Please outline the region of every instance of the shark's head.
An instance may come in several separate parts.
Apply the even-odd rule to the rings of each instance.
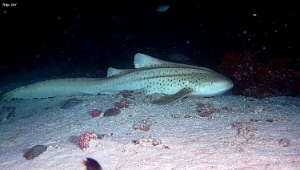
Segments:
[[[191,94],[204,97],[207,97],[219,95],[231,89],[234,85],[232,81],[227,77],[221,74],[215,72],[211,72],[208,74],[199,76],[199,77],[196,81],[192,82],[189,82],[189,86],[195,90],[195,92]]]

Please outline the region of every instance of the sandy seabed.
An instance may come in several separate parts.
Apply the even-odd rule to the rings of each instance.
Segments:
[[[85,168],[81,161],[87,157],[95,159],[99,162],[104,170],[130,170],[135,169],[144,170],[188,170],[215,169],[226,170],[259,170],[264,169],[281,170],[285,169],[289,170],[300,169],[300,98],[294,97],[281,97],[261,99],[256,99],[227,94],[209,98],[185,98],[171,105],[154,105],[148,102],[159,96],[155,95],[150,96],[134,95],[127,99],[129,107],[121,109],[121,113],[115,116],[107,117],[102,116],[104,111],[115,106],[123,96],[117,95],[104,95],[75,97],[83,102],[67,109],[61,109],[62,105],[70,98],[60,97],[45,99],[23,100],[14,100],[10,102],[0,102],[3,118],[3,109],[9,107],[15,107],[14,113],[5,121],[0,123],[0,169],[5,170],[70,170],[80,170]],[[79,136],[85,131],[98,133],[99,139],[90,141],[90,147],[83,152],[78,146]],[[36,145],[47,145],[47,151],[32,160],[27,160],[22,156],[27,150]],[[212,114],[201,116],[200,105],[211,106]],[[103,113],[98,117],[92,118],[91,113],[93,109],[99,109]],[[141,125],[147,125],[151,129],[147,131],[137,129]],[[159,142],[153,146],[153,141]]]

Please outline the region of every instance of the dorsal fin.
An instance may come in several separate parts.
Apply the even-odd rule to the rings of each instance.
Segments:
[[[107,71],[107,77],[116,76],[118,76],[126,74],[131,72],[135,70],[133,69],[117,69],[110,67],[109,67]]]
[[[135,68],[139,68],[156,67],[162,67],[162,66],[166,67],[170,66],[169,67],[177,63],[174,63],[165,61],[155,58],[152,57],[144,54],[138,53],[134,56],[134,64]]]
[[[205,70],[209,71],[213,71],[212,70],[204,67],[195,66],[191,65],[177,63],[171,62],[166,61],[155,58],[152,57],[144,54],[138,53],[134,56],[134,64],[135,68],[150,68],[165,67],[169,67],[186,68],[193,68]]]

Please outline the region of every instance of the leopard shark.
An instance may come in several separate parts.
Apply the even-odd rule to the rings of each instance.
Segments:
[[[101,78],[68,78],[48,80],[35,83],[25,86],[19,87],[6,93],[2,96],[2,101],[7,101],[9,102],[14,99],[36,99],[55,97],[81,96],[86,95],[111,94],[116,94],[122,92],[123,90],[134,91],[142,90],[147,95],[158,93],[165,94],[160,98],[151,102],[151,103],[161,105],[174,103],[175,102],[186,96],[192,96],[209,97],[219,95],[231,89],[234,85],[232,81],[227,77],[208,68],[190,65],[164,61],[138,52],[134,57],[134,69],[117,69],[109,67],[107,71],[107,77]]]

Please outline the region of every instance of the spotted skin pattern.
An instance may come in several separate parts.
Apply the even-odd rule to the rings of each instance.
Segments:
[[[227,91],[233,87],[232,81],[227,77],[207,68],[189,65],[163,61],[143,54],[137,53],[134,61],[135,69],[122,69],[108,68],[107,74],[107,78],[75,78],[57,79],[40,82],[17,88],[8,92],[2,96],[2,101],[10,101],[13,99],[25,99],[44,98],[60,96],[73,96],[86,95],[109,94],[115,94],[125,90],[131,91],[142,90],[147,94],[161,93],[166,95],[156,101],[151,102],[154,104],[170,104],[188,95],[193,95],[207,97],[218,95]]]

